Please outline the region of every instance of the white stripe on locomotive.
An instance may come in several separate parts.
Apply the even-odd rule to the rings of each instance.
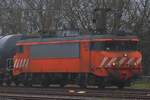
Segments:
[[[117,57],[113,58],[112,58],[108,64],[107,65],[107,66],[111,66],[111,64],[117,60]]]
[[[17,64],[18,59],[15,59],[14,66],[15,69]]]
[[[26,59],[24,59],[22,65],[23,69],[24,68],[26,63]]]
[[[127,58],[128,57],[123,57],[119,62],[120,66],[124,63]]]
[[[20,59],[18,59],[17,63],[15,68],[18,68],[19,67]]]
[[[141,57],[136,61],[137,65],[140,63],[141,63],[142,59]]]
[[[129,59],[127,64],[129,64],[133,63],[134,59],[135,58],[131,58]]]
[[[21,58],[19,65],[20,68],[22,68],[22,66],[23,58]]]
[[[102,67],[104,64],[108,59],[108,57],[104,57],[99,67]]]

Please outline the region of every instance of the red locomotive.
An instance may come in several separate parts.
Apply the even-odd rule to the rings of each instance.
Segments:
[[[84,87],[87,85],[92,84],[102,87],[113,85],[117,86],[121,88],[128,85],[141,74],[142,69],[141,62],[142,57],[140,52],[138,48],[139,39],[135,36],[131,36],[103,35],[94,35],[92,36],[80,36],[74,37],[52,38],[38,38],[22,40],[17,43],[17,51],[14,57],[13,75],[15,79],[16,84],[21,83],[25,85],[31,85],[35,83],[39,83],[44,86],[48,86],[50,84],[59,84],[63,86],[69,83],[79,84],[80,86]]]

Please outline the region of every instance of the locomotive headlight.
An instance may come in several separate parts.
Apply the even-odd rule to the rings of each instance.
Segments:
[[[114,66],[117,64],[114,62],[111,64]]]
[[[127,54],[125,52],[124,57],[127,57]]]
[[[136,66],[137,64],[135,61],[134,65]]]

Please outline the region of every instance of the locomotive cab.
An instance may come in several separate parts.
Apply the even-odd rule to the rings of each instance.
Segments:
[[[141,71],[141,58],[142,60],[141,54],[139,51],[138,44],[139,46],[139,41],[137,38],[133,37],[128,37],[120,38],[122,37],[117,37],[114,39],[112,38],[106,39],[102,41],[95,41],[91,42],[91,46],[90,48],[91,52],[91,56],[92,62],[91,60],[93,71],[93,72],[95,75],[100,77],[109,79],[111,81],[112,79],[112,83],[116,84],[116,81],[120,85],[121,83],[125,83],[126,80],[127,84],[132,79],[136,78],[140,75]]]

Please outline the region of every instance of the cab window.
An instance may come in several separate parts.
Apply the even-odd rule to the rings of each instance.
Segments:
[[[107,41],[103,42],[92,42],[91,44],[91,48],[90,46],[91,50],[103,50],[112,51],[110,50],[115,51],[133,51],[138,50],[138,42],[136,41]]]
[[[57,43],[59,44],[48,44],[32,45],[30,48],[30,56],[33,58],[79,58],[80,56],[80,47],[79,43],[59,43],[61,44]]]

